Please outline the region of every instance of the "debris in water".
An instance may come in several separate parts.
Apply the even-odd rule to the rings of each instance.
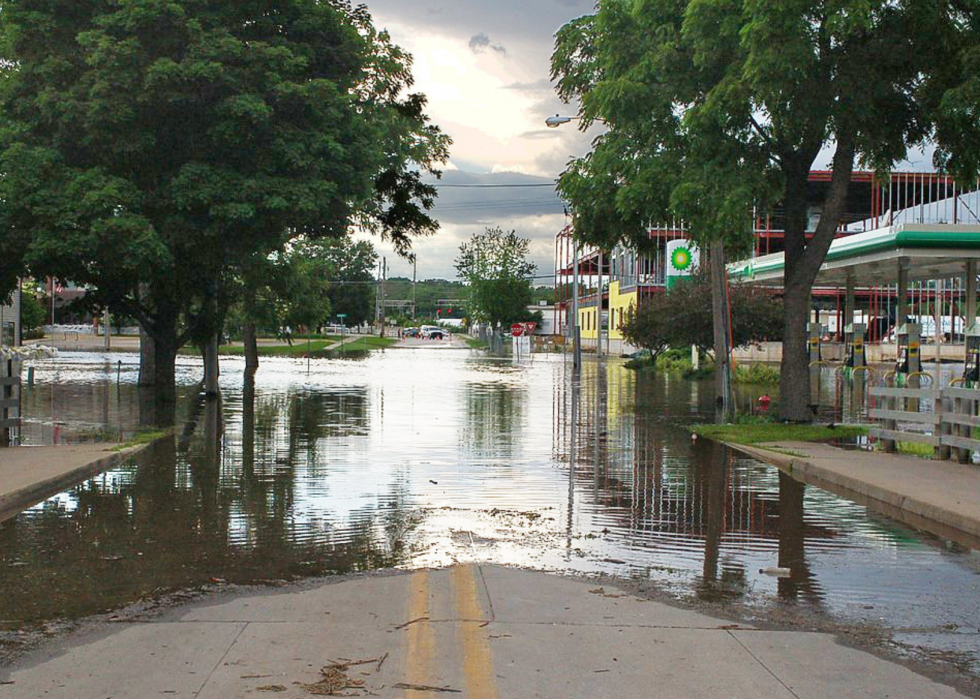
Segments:
[[[280,685],[269,685],[265,686],[257,687],[255,691],[268,692],[283,692],[287,691],[287,687]]]
[[[438,482],[434,480],[431,479],[428,481],[432,484],[438,485]]]
[[[760,569],[759,573],[779,578],[787,578],[791,576],[791,571],[789,568],[781,567],[769,567],[764,569]]]

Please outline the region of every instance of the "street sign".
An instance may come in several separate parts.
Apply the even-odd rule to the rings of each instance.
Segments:
[[[528,322],[524,324],[525,328],[525,333],[529,336],[533,335],[537,327],[537,322]]]
[[[514,323],[511,328],[511,332],[512,336],[516,337],[520,337],[524,334],[525,330],[525,325],[520,323]]]

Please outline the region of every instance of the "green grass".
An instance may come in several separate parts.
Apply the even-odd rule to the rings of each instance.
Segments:
[[[397,343],[397,339],[386,337],[365,336],[355,341],[350,343],[335,351],[334,355],[340,354],[344,352],[350,352],[367,351],[387,348],[392,346]]]
[[[782,442],[819,442],[853,438],[867,435],[867,428],[863,426],[836,426],[832,428],[825,425],[786,424],[775,422],[752,422],[737,424],[697,424],[692,427],[692,431],[698,436],[736,444],[753,445]]]
[[[327,347],[339,341],[340,337],[313,341],[308,346],[305,340],[295,340],[292,346],[285,345],[281,346],[258,346],[258,356],[293,357],[304,357],[308,351],[314,354],[321,352]],[[236,345],[226,345],[219,348],[219,355],[232,356],[244,356],[244,347]]]
[[[477,338],[468,337],[464,337],[463,339],[469,347],[476,349],[484,349],[488,347],[488,343]]]
[[[935,455],[935,449],[932,445],[916,442],[899,442],[895,445],[897,453],[921,458],[933,459]],[[874,447],[876,451],[883,451],[881,442],[877,442]]]
[[[145,430],[139,432],[129,440],[110,449],[109,451],[116,452],[121,451],[135,447],[147,445],[159,439],[166,437],[172,433],[172,430]]]

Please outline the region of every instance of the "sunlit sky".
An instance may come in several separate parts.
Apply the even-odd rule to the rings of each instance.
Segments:
[[[490,3],[471,0],[368,0],[376,25],[389,30],[394,41],[414,56],[415,89],[429,96],[429,117],[454,139],[450,164],[446,167],[445,183],[551,182],[560,174],[571,157],[586,154],[592,134],[581,134],[573,123],[561,129],[547,129],[543,123],[547,116],[570,111],[559,102],[548,75],[555,32],[566,22],[593,10],[592,0],[499,0]],[[419,278],[456,278],[453,263],[461,243],[485,227],[499,225],[532,240],[532,255],[541,276],[553,272],[554,233],[564,225],[563,208],[555,193],[546,187],[498,190],[446,188],[436,213],[443,227],[437,237],[417,242]],[[411,276],[411,265],[395,256],[390,246],[375,240],[379,252],[388,258],[389,276]],[[513,172],[542,179],[515,178]]]

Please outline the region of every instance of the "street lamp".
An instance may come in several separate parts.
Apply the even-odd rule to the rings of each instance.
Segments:
[[[556,114],[555,116],[546,118],[546,125],[550,128],[557,128],[576,119],[581,119],[581,117],[573,117],[563,116]]]

